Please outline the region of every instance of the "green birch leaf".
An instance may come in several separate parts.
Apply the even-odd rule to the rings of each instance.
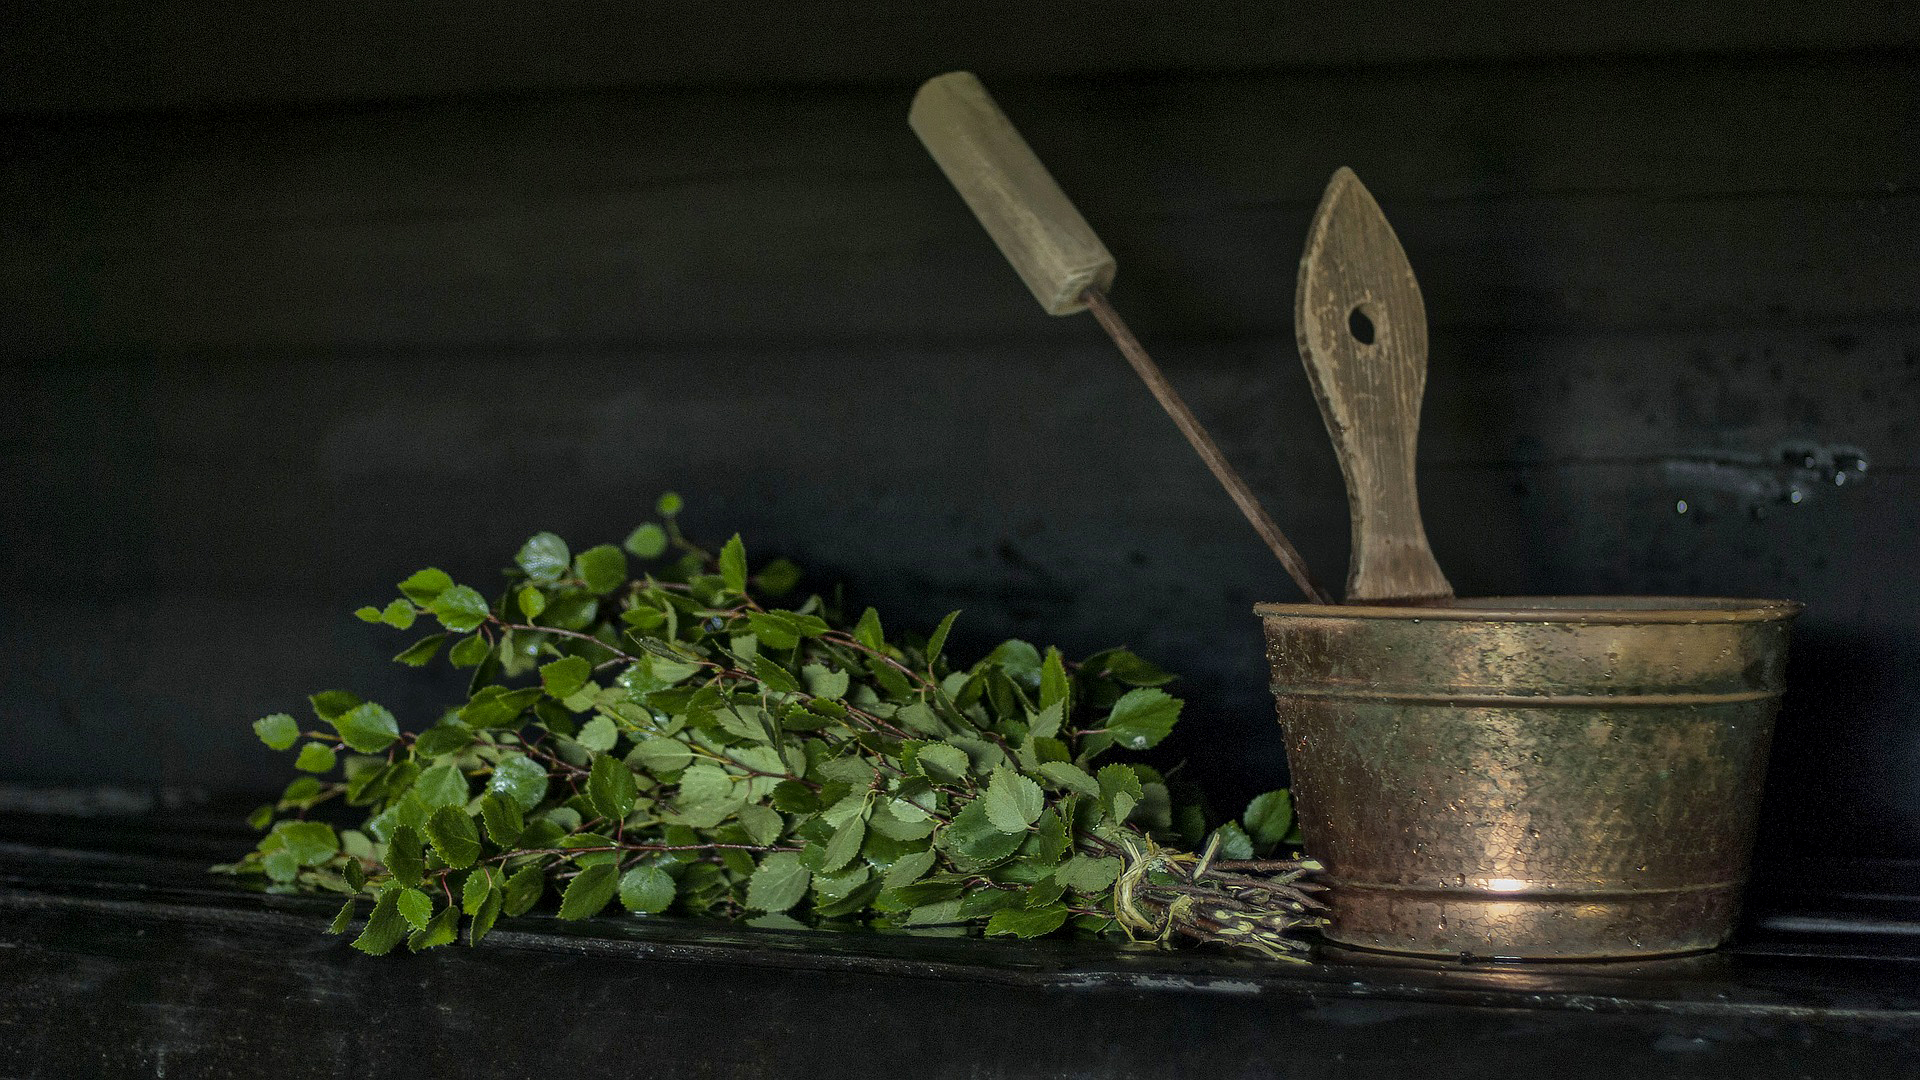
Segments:
[[[569,656],[540,666],[539,670],[543,687],[548,695],[557,699],[563,699],[571,696],[585,686],[592,673],[593,667],[590,661],[580,656]]]
[[[596,754],[604,754],[613,748],[618,738],[618,729],[611,719],[604,716],[596,716],[586,723],[575,737],[580,746]]]
[[[811,874],[796,852],[776,852],[763,859],[750,878],[746,902],[747,908],[767,912],[782,912],[791,908],[805,896],[811,883]]]
[[[886,644],[879,615],[873,607],[867,607],[853,630],[853,637],[868,649],[878,652],[884,651]]]
[[[957,914],[961,918],[969,921],[986,917],[1000,910],[1025,906],[1024,901],[1026,890],[984,888],[971,891],[961,898]]]
[[[950,782],[964,779],[968,774],[970,759],[964,750],[944,743],[931,743],[920,748],[915,757],[915,765],[924,776],[937,782]]]
[[[989,821],[1002,832],[1015,833],[1022,832],[1037,820],[1044,806],[1044,795],[1037,783],[1004,766],[994,770],[989,786],[981,799]]]
[[[668,544],[667,534],[659,524],[649,522],[636,527],[626,539],[623,545],[627,551],[638,558],[647,559],[657,558],[666,551]]]
[[[487,786],[488,791],[510,798],[525,811],[531,811],[545,798],[548,787],[548,774],[544,767],[520,754],[507,754],[496,765]]]
[[[1071,679],[1066,670],[1063,656],[1058,648],[1050,647],[1047,651],[1040,671],[1039,703],[1043,711],[1059,706],[1062,715],[1071,709],[1070,695]],[[1050,737],[1059,729],[1057,720],[1051,730],[1043,733]]]
[[[628,764],[636,765],[657,776],[676,772],[687,767],[692,758],[692,750],[684,743],[675,739],[656,736],[642,740],[628,756]]]
[[[930,871],[937,861],[937,854],[931,848],[903,856],[887,870],[882,886],[889,889],[899,888],[917,881]]]
[[[747,561],[743,542],[740,535],[736,532],[723,548],[718,558],[719,571],[725,586],[730,592],[739,593],[746,591],[747,575]]]
[[[1079,892],[1089,894],[1098,893],[1112,886],[1121,872],[1122,864],[1120,859],[1112,857],[1095,857],[1077,853],[1054,871],[1054,878],[1061,885]]]
[[[571,564],[571,554],[565,541],[551,532],[541,532],[529,539],[515,556],[515,561],[533,583],[550,584],[565,576]]]
[[[1106,766],[1099,770],[1097,777],[1102,808],[1110,814],[1116,823],[1123,823],[1142,799],[1142,788],[1136,773],[1128,766],[1115,764]]]
[[[785,780],[776,785],[771,794],[772,805],[777,811],[794,814],[808,814],[817,812],[822,808],[818,796],[804,784],[791,780]]]
[[[362,704],[362,699],[347,690],[327,690],[310,695],[309,701],[317,717],[324,722],[332,722],[356,706]]]
[[[299,725],[289,714],[275,712],[254,722],[253,729],[262,742],[272,750],[283,751],[291,747],[298,739],[300,735]]]
[[[790,623],[777,617],[775,613],[749,612],[747,618],[757,647],[761,645],[777,650],[791,649],[800,641],[800,635]]]
[[[985,932],[989,936],[1003,935],[1024,938],[1038,937],[1055,931],[1064,923],[1069,912],[1064,904],[1054,903],[1042,907],[1029,909],[1023,908],[1007,909],[995,912],[988,923]]]
[[[957,899],[949,899],[915,906],[902,921],[903,925],[910,927],[925,926],[936,926],[967,921],[959,912],[961,901]]]
[[[1005,674],[1026,686],[1037,686],[1040,677],[1042,662],[1040,651],[1029,642],[1011,638],[995,648],[986,658],[988,662],[999,664]]]
[[[1041,908],[1061,900],[1065,892],[1064,887],[1051,878],[1047,878],[1028,889],[1023,906],[1029,908]]]
[[[392,627],[402,630],[408,629],[414,623],[417,613],[415,607],[405,600],[394,600],[380,613],[380,621]]]
[[[474,738],[472,730],[458,721],[442,723],[420,734],[415,741],[415,750],[417,757],[430,759],[458,752],[471,744]]]
[[[858,854],[866,833],[866,823],[862,817],[852,816],[842,823],[833,835],[827,846],[824,860],[818,870],[824,873],[831,873],[846,865]]]
[[[284,850],[276,850],[265,855],[261,861],[263,869],[270,880],[280,884],[290,884],[297,878],[300,867],[297,859],[290,853]]]
[[[620,874],[616,866],[610,863],[596,863],[581,870],[568,885],[563,894],[559,914],[562,919],[577,920],[595,915],[611,901],[617,892]]]
[[[1075,793],[1092,797],[1099,797],[1101,790],[1094,778],[1081,769],[1067,762],[1043,762],[1035,769],[1051,783],[1061,788]]]
[[[420,639],[392,658],[394,661],[412,667],[422,667],[433,658],[450,635],[443,632]]]
[[[1278,789],[1257,796],[1249,803],[1243,816],[1246,831],[1255,844],[1269,848],[1282,842],[1293,828],[1295,816],[1291,793],[1288,789]]]
[[[545,889],[545,881],[542,869],[537,865],[528,865],[515,872],[508,880],[504,890],[503,913],[511,917],[516,917],[530,910],[541,898]]]
[[[619,548],[609,544],[603,544],[589,549],[578,556],[574,562],[575,574],[584,581],[588,591],[597,595],[604,595],[618,588],[626,582],[628,575],[628,567],[625,554]]]
[[[424,929],[432,917],[433,909],[432,900],[423,892],[415,888],[406,888],[398,891],[397,908],[403,919],[416,930]]]
[[[785,558],[776,558],[764,566],[753,579],[759,590],[763,595],[771,597],[781,597],[790,592],[799,582],[803,573],[796,564]]]
[[[367,702],[356,705],[328,720],[347,746],[359,752],[369,754],[379,753],[398,738],[399,730],[396,720],[390,712],[378,704]]]
[[[803,666],[802,675],[808,693],[817,697],[832,698],[836,699],[844,696],[849,688],[850,678],[846,672],[837,672],[822,664],[814,663]]]
[[[297,821],[280,823],[272,834],[279,838],[283,849],[301,866],[316,866],[332,858],[340,849],[339,838],[331,826],[322,822]]]
[[[364,606],[355,610],[354,616],[362,621],[371,624],[379,624],[382,620],[382,609],[374,606]]]
[[[676,806],[683,813],[693,813],[697,808],[729,803],[734,799],[733,780],[726,771],[708,762],[702,762],[687,768],[681,776]]]
[[[736,816],[754,844],[762,846],[770,846],[778,840],[785,827],[785,821],[778,811],[764,805],[750,804],[740,808]]]
[[[449,661],[455,668],[463,669],[476,667],[488,658],[492,650],[492,645],[481,634],[462,638],[449,652]]]
[[[360,935],[351,943],[352,947],[370,955],[385,955],[401,942],[407,934],[407,923],[398,910],[398,890],[389,889],[381,892]]]
[[[669,491],[660,496],[656,505],[656,511],[661,517],[670,518],[675,517],[683,508],[684,503],[681,496],[674,492]]]
[[[1149,748],[1157,744],[1169,734],[1180,713],[1181,701],[1157,689],[1139,688],[1128,692],[1116,702],[1105,724],[1106,730],[1120,746],[1136,750]]]
[[[414,932],[408,939],[409,950],[417,952],[429,948],[453,944],[457,939],[460,910],[449,904],[430,920],[428,925]]]
[[[1029,735],[1036,739],[1050,739],[1057,735],[1062,725],[1064,714],[1063,702],[1057,701],[1028,717]]]
[[[1071,839],[1065,822],[1059,812],[1050,808],[1041,817],[1022,845],[1020,852],[1022,859],[1034,867],[1043,871],[1054,866],[1071,847]]]
[[[328,934],[337,935],[345,933],[351,923],[355,907],[355,901],[349,897],[328,927]]]
[[[974,799],[939,833],[941,845],[962,869],[979,869],[1010,857],[1020,845],[1024,834],[1010,834],[999,829],[989,821],[981,799]]]
[[[753,673],[771,690],[777,693],[794,693],[800,690],[800,684],[791,673],[779,664],[764,656],[756,656],[752,662]]]
[[[423,770],[415,784],[413,790],[429,810],[447,806],[462,807],[468,802],[470,794],[467,778],[454,764],[444,763]]]
[[[522,713],[546,695],[541,687],[528,687],[509,691],[494,684],[474,692],[466,705],[459,707],[458,718],[472,728],[513,727]]]
[[[600,753],[595,756],[586,785],[588,798],[599,815],[611,822],[621,821],[633,810],[637,789],[633,773],[623,761],[608,753]]]
[[[336,754],[333,748],[322,743],[310,742],[302,748],[295,762],[295,768],[310,773],[326,773],[332,771],[337,763]]]
[[[654,914],[665,911],[674,901],[677,886],[671,876],[657,866],[641,866],[627,870],[620,878],[618,893],[622,905],[632,912],[642,914]]]
[[[904,727],[919,734],[940,738],[946,734],[947,729],[930,706],[924,700],[917,700],[900,708],[894,718]]]
[[[428,820],[425,829],[434,850],[449,867],[462,870],[472,865],[481,852],[480,840],[472,818],[459,806],[440,806]]]
[[[1126,685],[1151,687],[1163,685],[1174,680],[1175,676],[1125,649],[1112,649],[1086,659],[1081,670],[1110,677]]]
[[[489,838],[499,847],[504,850],[509,848],[525,829],[524,817],[519,803],[508,797],[490,792],[483,797],[481,805],[482,817]]]
[[[453,585],[452,579],[443,571],[431,567],[415,573],[399,583],[398,589],[407,599],[422,607],[429,607],[440,594]]]
[[[460,910],[466,915],[477,915],[482,909],[495,888],[495,882],[489,870],[482,868],[476,870],[468,876],[463,886]]]
[[[495,888],[490,891],[479,911],[474,914],[469,926],[469,946],[478,946],[489,933],[503,908],[504,889]]]
[[[424,872],[424,844],[419,832],[410,826],[403,825],[396,827],[389,842],[385,862],[394,883],[401,886],[412,886],[420,883]]]
[[[437,618],[445,629],[458,633],[465,633],[473,630],[485,622],[489,614],[488,605],[480,593],[469,587],[456,585],[440,593],[433,601],[428,610]]]
[[[929,669],[933,668],[943,648],[952,627],[960,612],[956,610],[943,618],[928,641],[926,652],[926,664]]]
[[[516,604],[524,617],[529,620],[535,619],[546,609],[546,596],[537,586],[527,585],[520,588],[515,594]]]
[[[1213,835],[1218,837],[1219,844],[1215,858],[1228,861],[1252,859],[1254,852],[1253,843],[1248,834],[1236,823],[1228,821],[1215,830]],[[1213,842],[1210,836],[1209,843]]]

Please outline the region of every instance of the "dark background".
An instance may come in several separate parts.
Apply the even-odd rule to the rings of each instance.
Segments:
[[[955,67],[978,71],[1120,260],[1114,300],[1327,584],[1344,578],[1345,495],[1292,343],[1293,278],[1308,219],[1329,174],[1349,164],[1379,197],[1418,271],[1434,326],[1421,455],[1423,506],[1437,556],[1461,593],[1685,593],[1804,600],[1777,746],[1763,855],[1920,856],[1920,500],[1920,192],[1920,19],[1906,2],[1613,4],[1543,15],[1534,4],[1235,5],[1233,13],[1174,3],[733,5],[354,3],[249,10],[218,2],[11,6],[0,18],[0,747],[4,790],[105,785],[178,797],[276,789],[289,775],[247,725],[323,686],[351,686],[422,723],[458,686],[386,663],[407,638],[349,615],[427,563],[484,586],[530,532],[552,528],[582,546],[623,537],[667,487],[684,492],[696,536],[744,531],[756,560],[785,553],[910,628],[964,608],[954,641],[967,654],[1012,634],[1080,653],[1122,642],[1185,675],[1186,721],[1171,747],[1226,805],[1284,779],[1251,604],[1297,593],[1089,318],[1044,317],[905,126],[917,82]]]

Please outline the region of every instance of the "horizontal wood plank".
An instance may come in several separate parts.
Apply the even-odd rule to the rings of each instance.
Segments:
[[[685,346],[951,340],[1065,342],[1090,334],[1084,320],[1037,318],[1018,282],[905,126],[906,93],[844,89],[807,95],[679,91],[248,117],[8,124],[0,138],[10,168],[0,182],[0,278],[14,314],[0,329],[0,350],[44,357],[114,341],[187,348],[361,347],[380,344]],[[1285,334],[1296,264],[1312,205],[1335,166],[1350,164],[1377,194],[1406,245],[1437,325],[1549,329],[1817,324],[1920,312],[1911,280],[1920,257],[1919,132],[1906,120],[1920,104],[1920,65],[1833,61],[1704,65],[1626,61],[1582,68],[1175,80],[1121,87],[1013,87],[1001,101],[1119,259],[1115,301],[1145,335]]]
[[[661,6],[594,0],[569,4],[356,1],[325,6],[265,5],[238,11],[216,0],[86,1],[51,5],[15,4],[0,19],[8,60],[0,69],[0,111],[162,110],[488,94],[618,85],[914,84],[941,71],[970,67],[991,78],[1381,65],[1658,54],[1773,53],[1899,49],[1920,43],[1912,12],[1880,0],[1779,0],[1764,5],[1718,0],[1669,5],[1530,5],[1490,0],[1441,5],[1404,0],[1364,5],[1169,5],[1159,0],[1107,0],[1099,5],[927,0],[907,6],[870,3],[794,6],[761,0],[715,6]]]

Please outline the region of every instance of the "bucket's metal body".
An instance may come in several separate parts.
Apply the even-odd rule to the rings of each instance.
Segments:
[[[1259,605],[1305,845],[1326,866],[1333,917],[1326,936],[1345,944],[1421,955],[1577,959],[1674,954],[1716,947],[1731,934],[1748,870],[1773,721],[1781,691],[1789,623],[1800,607],[1789,602],[1686,598],[1578,597],[1457,600],[1425,607]]]

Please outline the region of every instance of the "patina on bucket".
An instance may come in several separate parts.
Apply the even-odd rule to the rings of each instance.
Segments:
[[[1748,869],[1773,723],[1781,693],[1789,625],[1801,605],[1783,601],[1648,597],[1450,599],[1427,607],[1259,604],[1305,844],[1326,865],[1333,914],[1326,936],[1342,944],[1429,956],[1589,959],[1666,955],[1714,948],[1731,935]]]

